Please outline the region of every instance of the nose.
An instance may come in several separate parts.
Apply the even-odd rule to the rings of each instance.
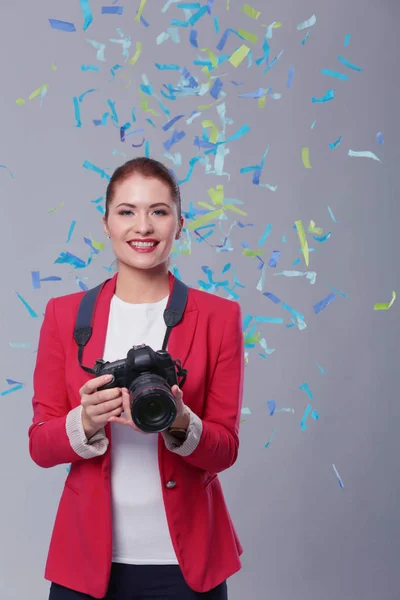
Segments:
[[[144,236],[152,232],[153,231],[153,227],[150,218],[145,214],[141,214],[139,213],[136,218],[134,228],[136,232]]]

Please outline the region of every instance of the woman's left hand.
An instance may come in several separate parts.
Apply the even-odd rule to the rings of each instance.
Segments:
[[[176,403],[177,415],[175,420],[171,427],[186,428],[188,427],[190,420],[189,413],[183,401],[183,393],[178,385],[174,385],[171,389]],[[128,388],[122,388],[122,401],[124,416],[122,417],[118,417],[114,416],[109,419],[109,422],[114,422],[129,426],[136,431],[144,434],[147,433],[138,428],[133,421],[130,408],[130,398]]]

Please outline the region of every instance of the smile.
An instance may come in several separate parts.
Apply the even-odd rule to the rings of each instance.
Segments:
[[[134,250],[140,252],[150,252],[154,251],[157,246],[159,242],[153,241],[155,242],[135,242],[131,241],[133,242],[128,242],[128,245]]]

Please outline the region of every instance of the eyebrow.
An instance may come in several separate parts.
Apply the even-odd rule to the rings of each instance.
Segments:
[[[158,202],[150,205],[149,208],[152,208],[158,206],[165,206],[169,208],[171,208],[172,207],[168,204],[163,202]],[[131,203],[124,202],[117,205],[117,208],[121,206],[127,206],[133,208],[137,208],[137,206]]]

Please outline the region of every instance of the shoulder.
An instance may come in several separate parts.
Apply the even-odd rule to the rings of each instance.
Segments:
[[[212,293],[192,288],[190,288],[190,292],[193,302],[195,302],[197,310],[210,317],[222,318],[225,320],[235,317],[241,317],[241,310],[240,305],[237,301],[225,298]]]

